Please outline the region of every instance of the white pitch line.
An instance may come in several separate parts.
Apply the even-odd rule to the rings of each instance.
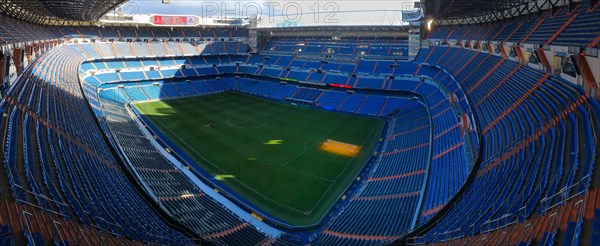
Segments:
[[[330,185],[326,191],[325,191],[321,197],[317,202],[313,208],[309,211],[308,215],[310,215],[314,209],[318,206],[323,198],[328,192],[335,183],[342,175],[338,175],[334,180],[334,182],[330,184]],[[368,137],[364,139],[362,143],[361,142],[361,146],[364,146],[365,142],[370,138],[375,128],[372,128],[370,132]],[[357,155],[353,156],[344,168],[340,174],[344,173],[344,172],[356,156]],[[367,163],[363,163],[363,165],[365,164]]]
[[[292,207],[290,207],[278,201],[272,199],[272,198],[268,197],[261,193],[257,191],[248,185],[236,178],[235,177],[235,175],[232,175],[235,178],[231,178],[234,180],[260,196],[268,200],[286,208],[299,213],[304,214],[305,214],[305,211],[302,211]],[[225,174],[231,175],[227,172],[215,164],[209,161],[188,144],[185,140],[182,140],[188,147],[202,158],[206,160],[207,160],[207,162],[221,171]]]
[[[201,133],[195,135],[189,136],[182,138],[183,139],[195,138],[197,137],[211,134],[215,132],[218,132],[225,129],[231,128],[244,129],[236,127],[230,123],[229,122],[227,118],[226,122],[227,121],[228,126]],[[255,115],[257,116],[242,121],[237,124],[242,123],[250,121],[255,119],[262,118],[260,117],[264,118],[267,123],[263,124],[265,125],[269,122],[267,121],[269,120],[264,117],[280,112],[284,109],[280,109],[280,110],[275,111],[262,115]],[[242,113],[238,113],[239,116]]]
[[[333,180],[328,179],[320,177],[321,176],[317,176],[313,174],[302,171],[292,167],[286,167],[288,166],[284,167],[285,168],[293,170],[309,176],[311,176],[313,177],[332,184]]]
[[[303,155],[311,148],[316,144],[320,142],[318,141],[316,141],[316,142],[308,146],[308,148],[306,148],[306,143],[305,146],[305,150],[301,152],[297,155],[291,159],[284,163],[283,163],[282,167],[286,167],[286,165]],[[336,129],[340,125],[338,124],[326,133],[322,135],[319,139],[321,139],[325,137]]]
[[[234,180],[264,198],[293,211],[306,215],[310,215],[318,205],[319,205],[323,198],[339,178],[342,175],[339,175],[332,181],[328,179],[323,179],[314,175],[309,174],[305,172],[292,168],[293,169],[303,174],[318,178],[330,183],[328,188],[310,211],[301,211],[295,208],[288,206],[270,198],[257,191],[248,185],[236,178],[231,178]],[[224,173],[229,174],[221,168],[207,159],[188,144],[185,140],[194,137],[196,137],[218,131],[216,130],[209,132],[193,136],[182,138],[180,137],[174,132],[169,128],[164,125],[161,120],[157,120],[160,124],[178,138],[185,144],[195,153],[211,165],[215,167]],[[316,142],[310,145],[308,149],[306,149],[297,156],[288,161],[282,167],[290,169],[290,168],[285,166],[295,159],[296,159],[317,143],[320,141],[316,141]],[[328,134],[332,132],[340,126],[340,124],[338,124],[328,132],[321,137],[322,138]],[[370,133],[368,137],[363,140],[361,146],[370,138],[373,132],[374,128],[372,128]],[[355,155],[347,164],[344,168],[340,174],[344,172],[355,157]],[[272,112],[259,117],[267,116],[278,112],[283,110],[283,109],[276,111]],[[248,121],[254,119],[249,119],[239,123]],[[231,127],[231,126],[219,129],[219,130]],[[155,117],[151,115],[148,115],[154,119]]]

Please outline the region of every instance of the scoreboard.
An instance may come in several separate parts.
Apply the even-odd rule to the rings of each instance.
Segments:
[[[235,26],[244,26],[247,22],[246,18],[214,18],[210,17],[206,18],[193,15],[149,15],[143,17],[149,19],[142,20],[139,22],[145,22],[155,26],[187,26],[210,25]]]
[[[192,26],[196,25],[197,21],[196,20],[197,17],[193,16],[173,16],[159,15],[155,15],[151,17],[151,23],[158,26]]]

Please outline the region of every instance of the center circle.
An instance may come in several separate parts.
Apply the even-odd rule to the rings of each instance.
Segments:
[[[255,129],[263,127],[267,125],[267,120],[264,116],[253,114],[238,114],[240,115],[230,116],[226,121],[227,125],[232,128],[241,129]]]

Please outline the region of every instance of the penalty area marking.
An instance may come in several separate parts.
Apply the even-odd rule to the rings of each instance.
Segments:
[[[311,148],[316,144],[320,142],[318,141],[317,141],[307,147],[306,146],[306,142],[309,140],[305,141],[305,150],[301,152],[297,155],[284,163],[283,163],[282,167],[286,167],[286,165],[287,165],[304,154]],[[328,133],[323,134],[319,139],[321,139],[325,138],[325,137],[336,129],[338,128],[339,124],[338,124],[327,132]]]
[[[329,191],[331,188],[337,181],[342,175],[338,175],[330,185],[326,191],[325,191],[321,197],[317,202],[314,207],[310,210],[309,215],[321,202],[324,197]],[[348,166],[351,166],[349,165],[356,157],[357,156],[353,156],[347,163],[344,168],[340,173],[340,174],[344,173]],[[372,135],[375,128],[376,127],[372,128],[367,138],[365,138],[361,144],[362,147]],[[365,164],[367,163],[363,163],[363,165]],[[343,193],[339,195],[343,195]],[[331,205],[335,205],[335,203]]]
[[[273,199],[264,195],[242,181],[236,178],[234,174],[232,180],[234,180],[238,183],[244,186],[253,192],[264,198],[273,202],[280,206],[284,207],[290,210],[307,215],[307,216],[311,214],[315,207],[309,211],[302,211],[296,208],[287,205]],[[216,168],[225,174],[233,175],[224,170],[219,166],[215,163],[212,162],[201,154],[194,148],[185,140],[183,138],[179,138],[183,143],[199,157],[205,160],[205,162]],[[338,179],[339,175],[333,180],[331,180],[316,176],[313,174],[307,173],[292,167],[286,167],[289,162],[282,166],[284,168],[293,170],[298,172],[303,175],[310,176],[314,178],[317,178],[322,181],[330,183],[329,187]],[[174,132],[173,135],[177,136]],[[301,152],[303,153],[307,151]],[[199,165],[201,164],[195,163]]]
[[[306,211],[302,211],[298,209],[289,206],[266,196],[260,192],[251,187],[240,180],[236,178],[234,174],[232,180],[234,180],[238,183],[244,186],[253,192],[266,199],[275,203],[280,206],[284,207],[288,209],[299,213],[305,214],[308,212]],[[190,149],[202,158],[206,160],[207,163],[220,170],[225,174],[227,174],[231,175],[224,170],[220,167],[217,164],[213,163],[204,157],[188,144],[185,140],[181,139],[183,143],[187,145]]]

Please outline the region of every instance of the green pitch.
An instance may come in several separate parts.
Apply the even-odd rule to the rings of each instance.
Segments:
[[[228,92],[214,95],[135,104],[136,108],[202,168],[239,195],[264,211],[292,225],[310,225],[318,222],[325,213],[342,193],[368,159],[382,132],[385,120],[338,113],[275,102],[238,93]],[[358,146],[361,150],[354,156],[339,155],[322,149],[322,143],[329,139]]]

